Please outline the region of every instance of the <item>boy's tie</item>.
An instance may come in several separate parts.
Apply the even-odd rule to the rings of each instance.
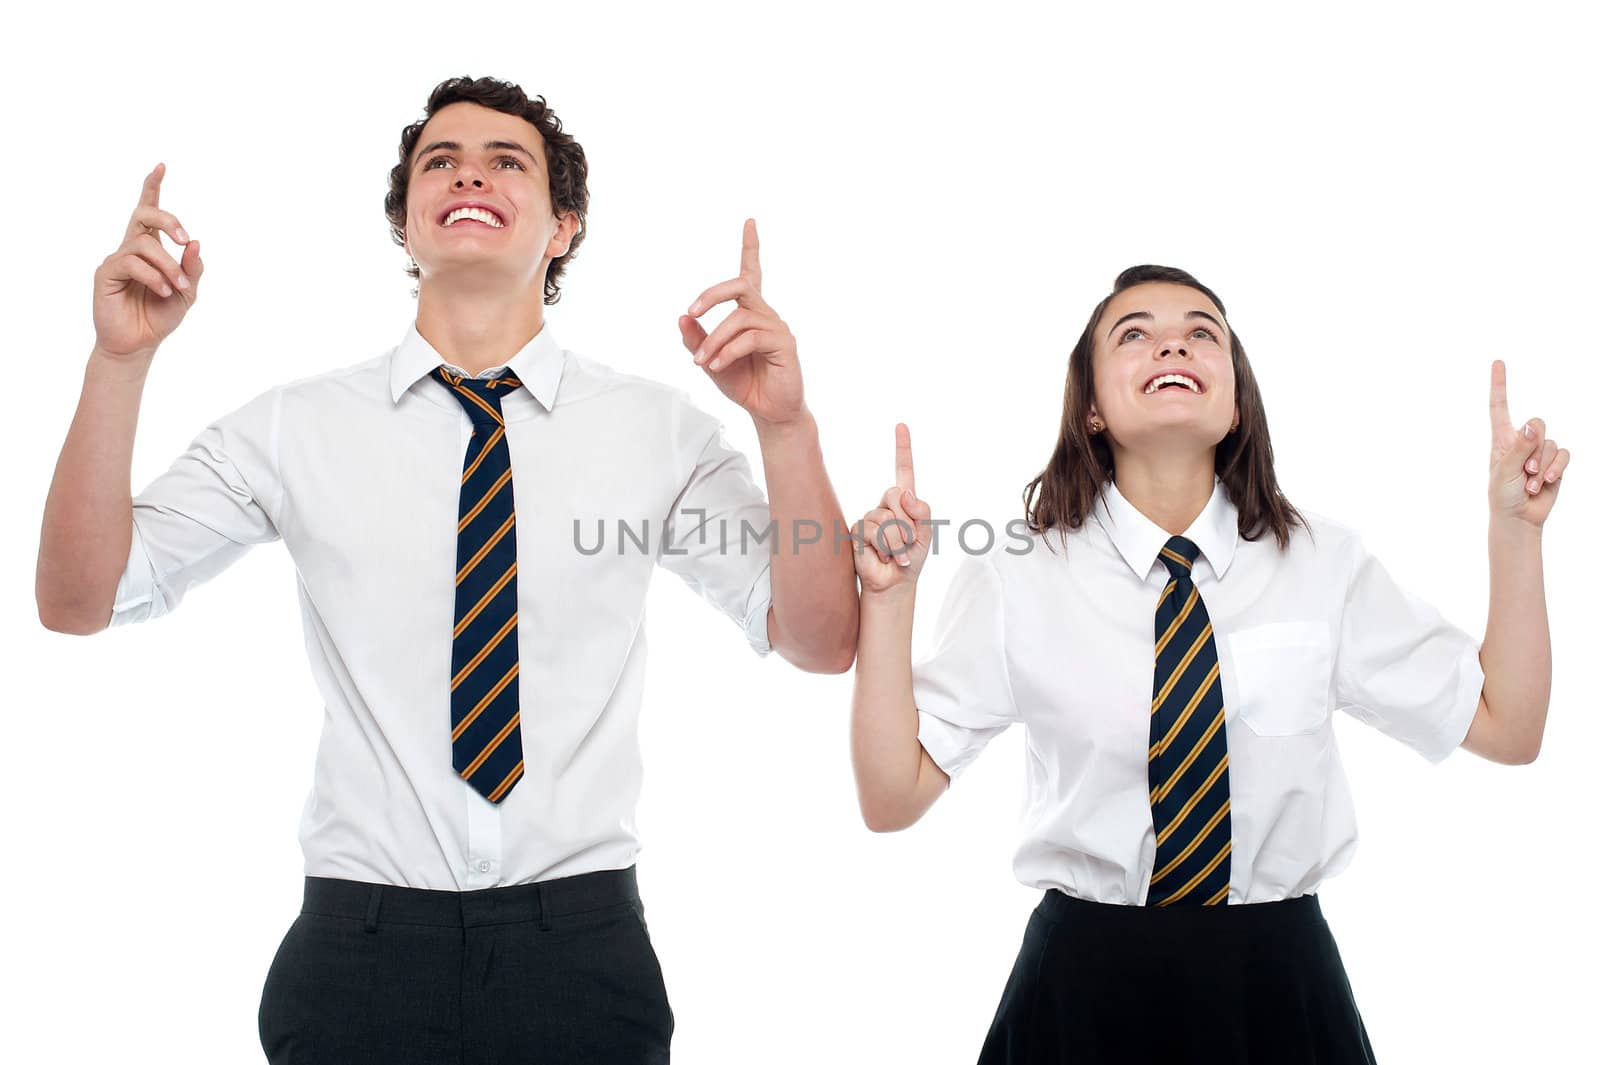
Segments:
[[[1172,536],[1158,555],[1171,576],[1155,609],[1155,662],[1148,770],[1153,824],[1158,842],[1146,905],[1225,905],[1230,881],[1231,829],[1227,750],[1222,689],[1214,637],[1208,614],[1192,578],[1192,566],[1200,551],[1197,545],[1182,536]]]
[[[464,377],[440,367],[432,371],[464,408],[474,424],[460,480],[451,689],[452,759],[456,772],[493,804],[502,801],[524,772],[520,733],[517,622],[517,559],[512,474],[500,399],[522,383],[509,372],[489,381]]]

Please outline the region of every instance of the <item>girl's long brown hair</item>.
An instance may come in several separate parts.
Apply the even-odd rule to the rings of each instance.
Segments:
[[[1124,270],[1116,279],[1112,291],[1095,308],[1069,359],[1058,443],[1045,469],[1026,486],[1022,495],[1029,530],[1040,533],[1055,527],[1059,533],[1080,528],[1094,508],[1104,485],[1114,478],[1113,455],[1104,433],[1090,434],[1088,425],[1094,382],[1092,358],[1093,338],[1108,304],[1115,296],[1135,285],[1154,282],[1179,284],[1197,290],[1209,298],[1226,320],[1225,306],[1213,292],[1184,270],[1154,265],[1139,265]],[[1270,529],[1281,551],[1287,547],[1293,526],[1308,527],[1303,516],[1287,500],[1278,487],[1262,397],[1238,334],[1228,323],[1239,416],[1238,430],[1225,436],[1215,450],[1215,470],[1237,510],[1239,533],[1244,540],[1255,540]]]

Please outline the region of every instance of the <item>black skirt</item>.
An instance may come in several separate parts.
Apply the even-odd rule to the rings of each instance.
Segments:
[[[1375,1060],[1332,935],[1314,894],[1278,902],[1207,907],[1142,907],[1088,902],[1051,889],[1031,915],[1019,953],[980,1056],[979,1065],[1226,1063],[1233,1065],[1364,1065]]]

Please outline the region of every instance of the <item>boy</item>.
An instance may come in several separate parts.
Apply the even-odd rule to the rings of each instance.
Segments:
[[[684,342],[710,377],[755,420],[772,497],[770,507],[714,420],[673,389],[616,372],[558,346],[542,318],[582,237],[587,197],[585,154],[545,105],[505,81],[456,78],[435,88],[423,118],[405,129],[385,208],[419,282],[417,317],[399,345],[381,357],[271,389],[211,426],[135,500],[126,490],[139,398],[155,350],[192,305],[203,270],[198,244],[158,202],[162,166],[151,172],[121,247],[96,271],[96,345],[46,506],[36,587],[41,621],[55,631],[83,634],[162,615],[255,544],[282,539],[294,558],[312,671],[327,707],[313,790],[300,827],[307,872],[304,908],[280,947],[262,994],[260,1036],[269,1061],[666,1061],[673,1022],[638,898],[634,869],[644,595],[656,560],[734,618],[759,654],[773,649],[807,671],[843,672],[854,658],[857,609],[852,559],[796,525],[844,526],[803,396],[793,335],[762,298],[756,232],[747,222],[740,276],[706,290],[678,322]],[[696,319],[730,299],[738,308],[708,336]],[[769,530],[768,550],[740,550],[742,528]],[[618,537],[617,550],[589,551],[597,527]],[[649,551],[621,539],[622,525],[644,533]],[[174,262],[156,233],[185,248]]]

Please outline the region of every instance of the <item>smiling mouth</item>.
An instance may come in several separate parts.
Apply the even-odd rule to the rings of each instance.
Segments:
[[[1202,390],[1198,382],[1193,378],[1185,374],[1166,374],[1152,379],[1146,387],[1143,394],[1150,395],[1162,392],[1174,391],[1184,394],[1200,395]]]
[[[465,223],[475,223],[487,228],[500,229],[505,228],[504,222],[499,218],[497,214],[485,208],[470,207],[453,210],[442,220],[442,226],[448,228]]]

